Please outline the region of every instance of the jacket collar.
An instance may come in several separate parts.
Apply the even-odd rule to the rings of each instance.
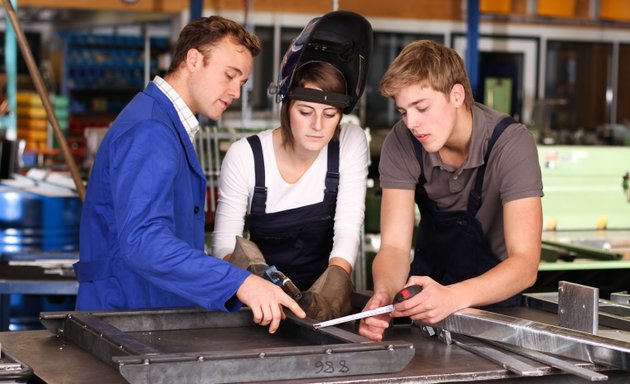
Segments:
[[[167,114],[171,121],[179,138],[181,144],[185,151],[188,163],[195,172],[205,179],[205,175],[203,172],[195,150],[189,137],[172,103],[164,93],[152,82],[150,82],[145,89],[144,93],[156,100]]]

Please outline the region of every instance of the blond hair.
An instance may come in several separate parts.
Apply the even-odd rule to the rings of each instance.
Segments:
[[[408,44],[392,62],[380,82],[379,89],[382,95],[391,98],[401,89],[419,83],[423,86],[429,86],[433,89],[443,93],[448,97],[452,88],[456,84],[460,84],[464,87],[465,93],[464,103],[467,109],[471,109],[474,101],[472,91],[463,60],[456,51],[430,40],[419,40]]]

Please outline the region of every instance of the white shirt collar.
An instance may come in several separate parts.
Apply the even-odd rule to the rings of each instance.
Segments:
[[[184,127],[192,143],[196,134],[199,130],[199,122],[198,120],[184,101],[174,88],[160,76],[154,76],[153,82],[169,99],[173,104]]]

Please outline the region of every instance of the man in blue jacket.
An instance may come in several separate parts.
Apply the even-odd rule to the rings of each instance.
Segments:
[[[194,21],[184,27],[177,42],[171,65],[164,78],[158,76],[127,105],[110,127],[100,146],[92,169],[82,213],[80,233],[80,260],[74,267],[80,284],[76,310],[97,310],[194,306],[198,305],[212,310],[235,311],[244,303],[251,308],[255,322],[275,332],[284,316],[283,305],[300,317],[306,316],[299,306],[278,287],[265,280],[220,259],[208,256],[204,251],[204,204],[206,193],[206,181],[192,143],[199,126],[195,114],[200,113],[216,121],[232,101],[240,97],[240,88],[247,80],[253,66],[253,58],[261,51],[258,38],[244,30],[239,24],[218,16],[212,16]]]

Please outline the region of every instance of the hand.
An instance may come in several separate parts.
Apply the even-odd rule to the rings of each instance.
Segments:
[[[252,310],[253,317],[253,321],[261,326],[265,326],[269,325],[269,333],[275,333],[279,326],[281,320],[286,318],[283,308],[283,306],[288,308],[299,318],[305,318],[306,314],[295,301],[291,298],[279,287],[255,275],[249,275],[241,285],[236,293],[237,298]]]
[[[425,276],[411,276],[407,282],[406,286],[414,284],[420,285],[423,288],[421,292],[409,299],[395,305],[395,310],[390,314],[394,317],[409,317],[414,320],[430,325],[437,323],[456,311],[463,308],[459,303],[458,296],[451,286],[445,286],[438,283],[429,277]]]
[[[389,327],[391,319],[391,314],[382,314],[375,316],[369,317],[361,320],[359,328],[359,334],[372,340],[378,342],[382,340],[385,330]],[[366,305],[363,311],[373,309],[387,305],[391,303],[392,299],[386,295],[375,293]]]

